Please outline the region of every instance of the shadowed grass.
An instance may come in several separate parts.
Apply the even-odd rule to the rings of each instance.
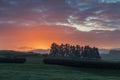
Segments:
[[[68,67],[53,65],[37,64],[0,64],[0,80],[9,80],[7,79],[12,80],[104,80],[102,79],[107,80],[118,80],[120,79],[119,75],[120,77],[120,70],[109,70],[101,69],[103,70],[95,69],[79,68]]]
[[[32,57],[27,57],[27,62],[23,64],[0,64],[0,80],[119,80],[120,78],[120,70],[101,69],[82,68],[70,67],[55,65],[51,65],[43,64],[42,60],[45,58],[41,56],[34,56]]]

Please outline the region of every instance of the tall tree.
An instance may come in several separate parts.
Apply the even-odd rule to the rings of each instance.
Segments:
[[[68,44],[63,44],[59,45],[55,43],[53,43],[51,44],[50,55],[55,56],[75,56],[83,58],[96,58],[100,59],[101,58],[99,54],[98,48],[93,47],[92,49],[89,45],[85,46],[81,46],[80,48],[80,45],[74,45],[76,46]]]

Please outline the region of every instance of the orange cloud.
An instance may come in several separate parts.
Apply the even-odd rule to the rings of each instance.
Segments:
[[[8,27],[0,30],[1,34],[0,35],[0,49],[6,49],[19,50],[23,50],[40,49],[46,49],[50,48],[51,43],[55,42],[59,44],[64,43],[77,44],[84,45],[88,45],[95,46],[101,48],[111,48],[120,47],[118,43],[119,43],[117,36],[114,38],[112,38],[116,36],[113,36],[119,33],[119,31],[117,32],[103,31],[105,32],[100,31],[99,33],[96,33],[96,31],[87,32],[83,32],[79,31],[74,28],[67,27],[61,26],[46,26],[42,25],[44,26],[32,27]]]
[[[0,35],[4,38],[1,38],[5,40],[1,41],[2,45],[1,43],[0,47],[7,49],[20,49],[19,47],[25,46],[27,47],[31,47],[32,50],[32,48],[34,49],[41,48],[46,49],[50,48],[50,44],[53,42],[64,43],[70,41],[67,38],[69,33],[68,33],[66,29],[70,30],[69,28],[57,27],[46,26],[43,26],[39,27],[14,27],[13,29],[9,29],[3,30],[3,33],[5,34]]]

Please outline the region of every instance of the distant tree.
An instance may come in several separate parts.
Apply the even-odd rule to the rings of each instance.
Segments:
[[[76,45],[75,50],[75,56],[80,56],[81,55],[80,52],[81,50],[79,45]]]
[[[56,43],[52,43],[50,51],[50,55],[54,56],[58,55],[59,50],[57,49],[59,49],[57,44]]]
[[[84,58],[99,58],[100,59],[101,58],[99,54],[98,48],[93,47],[92,49],[89,45],[85,46],[81,46],[80,48],[80,45],[76,45],[76,46],[68,44],[63,44],[59,45],[55,43],[52,43],[50,51],[50,55],[55,56],[74,56]]]
[[[96,48],[94,47],[93,49],[94,53],[93,51],[95,58],[101,58],[99,52],[98,48]]]

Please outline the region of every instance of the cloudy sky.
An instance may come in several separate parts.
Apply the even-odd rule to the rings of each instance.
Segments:
[[[49,48],[51,43],[53,42],[60,43],[68,43],[73,44],[88,45],[95,46],[99,48],[104,48],[108,49],[113,48],[120,48],[120,0],[0,0],[0,49],[24,50],[25,50],[42,48],[40,49],[47,49]]]

